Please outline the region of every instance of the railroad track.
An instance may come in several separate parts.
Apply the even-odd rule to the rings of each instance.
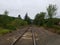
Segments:
[[[36,40],[35,34],[33,29],[32,31],[32,35],[33,45],[37,45]]]
[[[34,31],[33,29],[32,31],[32,27],[30,27],[22,33],[21,36],[20,36],[10,45],[15,45],[18,41],[19,43],[19,41],[23,36],[27,31],[28,33],[28,30],[31,30],[32,38],[31,36],[32,40],[32,45],[37,45],[36,40],[35,36],[36,38]]]

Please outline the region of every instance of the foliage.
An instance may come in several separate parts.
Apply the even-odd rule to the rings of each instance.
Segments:
[[[27,25],[27,22],[19,19],[14,19],[16,20],[12,21],[11,25],[16,26],[14,27],[18,28],[22,26]]]
[[[29,18],[27,12],[24,19],[24,21],[27,21],[29,25],[30,23],[31,25],[31,19]]]
[[[7,25],[8,24],[14,20],[16,18],[7,16],[3,15],[0,15],[0,26],[4,27],[5,29]]]
[[[38,25],[43,25],[44,23],[45,12],[41,12],[41,13],[36,15],[34,21],[35,24]]]
[[[26,25],[27,25],[27,22],[22,20],[20,17],[20,14],[19,17],[11,17],[7,15],[1,14],[0,15],[0,27],[2,27],[6,29],[15,30],[16,30],[16,28]],[[7,14],[7,12],[4,13]]]
[[[11,32],[11,30],[0,28],[0,35],[3,35],[7,33]]]
[[[19,17],[17,18],[22,19],[20,15],[17,16]]]
[[[3,15],[8,16],[8,11],[6,10]]]
[[[49,19],[48,20],[47,25],[48,27],[52,27],[54,25],[53,16],[56,15],[56,9],[57,11],[56,5],[49,5],[47,9]]]
[[[57,11],[56,5],[49,5],[47,9],[48,15],[50,19],[53,18],[54,15],[56,15],[56,9]]]

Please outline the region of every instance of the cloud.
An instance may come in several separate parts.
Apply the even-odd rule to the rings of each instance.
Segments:
[[[58,0],[0,0],[0,13],[3,13],[5,11],[3,10],[8,10],[9,11],[9,15],[12,16],[16,16],[14,17],[18,16],[19,13],[22,17],[23,19],[26,13],[27,11],[29,15],[32,19],[33,19],[36,14],[41,12],[44,11],[45,12],[47,7],[48,7],[49,4],[56,4],[58,9],[57,13],[58,11],[57,16],[58,17],[59,16],[60,8],[60,1]]]

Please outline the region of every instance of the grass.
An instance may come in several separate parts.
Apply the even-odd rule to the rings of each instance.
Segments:
[[[8,29],[6,29],[0,28],[0,35],[3,35],[8,33],[12,31]]]
[[[58,25],[53,25],[53,28],[60,30],[60,26]]]
[[[59,34],[60,34],[60,26],[56,25],[54,25],[53,28],[54,28],[56,33]]]
[[[48,30],[51,29],[50,31],[55,33],[60,34],[60,26],[58,25],[53,25],[52,27],[48,27],[44,26],[46,30],[47,28]]]

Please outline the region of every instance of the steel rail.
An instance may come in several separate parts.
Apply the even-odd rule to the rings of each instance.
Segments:
[[[33,45],[37,45],[36,42],[36,40],[34,30],[32,30],[32,35]]]
[[[25,30],[21,35],[22,36],[17,37],[19,38],[17,39],[10,45],[15,45],[21,38],[28,30],[29,28]]]

